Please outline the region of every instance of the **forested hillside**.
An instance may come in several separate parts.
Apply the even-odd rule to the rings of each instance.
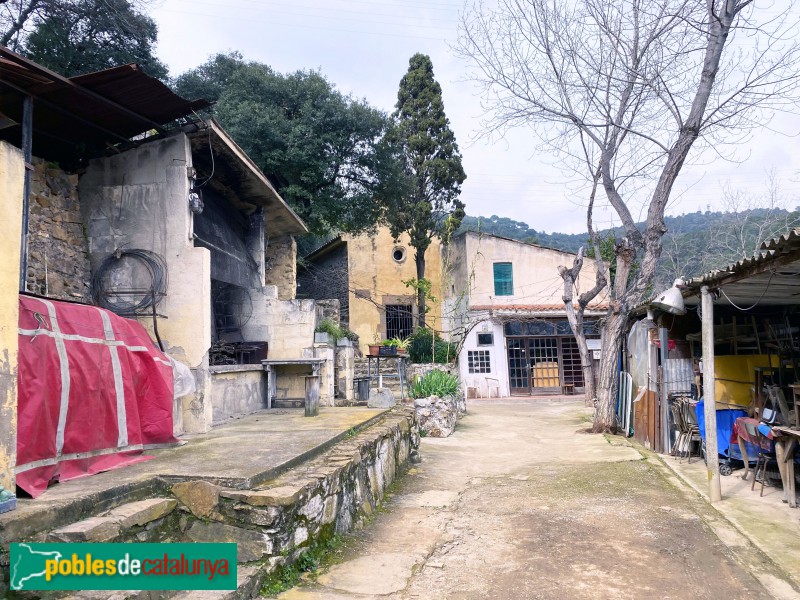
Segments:
[[[668,285],[676,276],[693,277],[753,255],[764,241],[781,234],[794,227],[800,227],[800,210],[789,211],[778,208],[757,208],[740,211],[724,212],[699,211],[665,219],[668,231],[664,237],[658,285]],[[459,231],[479,231],[575,253],[587,240],[587,234],[544,233],[531,228],[526,223],[493,215],[489,217],[465,216]],[[621,230],[608,229],[600,232],[601,237],[607,238],[623,234]]]

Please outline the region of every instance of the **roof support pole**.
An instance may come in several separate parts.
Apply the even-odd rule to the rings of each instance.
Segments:
[[[702,325],[703,384],[703,391],[706,437],[706,458],[709,488],[708,495],[711,503],[721,501],[721,488],[719,468],[716,418],[714,333],[713,329],[714,315],[713,299],[709,292],[708,286],[701,286]]]
[[[29,210],[30,181],[32,165],[32,138],[33,128],[32,124],[33,104],[33,98],[29,95],[24,97],[23,104],[22,135],[22,148],[25,167],[23,188],[22,211],[21,243],[19,289],[20,293],[26,291],[28,256],[28,232]]]

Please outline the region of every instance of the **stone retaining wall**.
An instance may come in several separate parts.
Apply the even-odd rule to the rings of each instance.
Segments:
[[[239,589],[235,592],[206,596],[210,598],[249,598],[257,596],[265,579],[272,573],[296,560],[316,544],[324,543],[337,533],[347,533],[362,519],[372,513],[382,501],[387,487],[408,468],[411,453],[419,446],[419,434],[414,409],[396,407],[371,426],[340,442],[324,453],[286,472],[267,484],[246,490],[226,488],[201,480],[176,482],[168,490],[158,489],[159,496],[125,504],[46,533],[42,532],[25,541],[102,542],[234,542],[238,543]],[[114,598],[120,600],[152,600],[154,592],[114,592]],[[8,582],[4,573],[0,580],[0,598],[7,590]],[[0,564],[8,568],[7,546],[0,553]],[[39,593],[17,593],[19,598],[40,598]],[[86,598],[107,598],[109,593],[98,592]],[[171,595],[181,598],[184,594],[178,592]]]

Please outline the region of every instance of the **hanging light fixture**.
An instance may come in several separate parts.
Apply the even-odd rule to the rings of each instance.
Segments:
[[[682,294],[679,288],[685,284],[684,279],[680,278],[675,280],[673,286],[660,294],[655,300],[649,304],[654,307],[667,313],[675,315],[686,315],[686,310]]]

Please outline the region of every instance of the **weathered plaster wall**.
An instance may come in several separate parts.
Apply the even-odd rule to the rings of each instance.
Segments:
[[[508,364],[503,327],[502,323],[489,320],[480,322],[469,332],[464,341],[459,358],[458,365],[459,375],[462,385],[478,389],[481,396],[498,395],[494,381],[487,381],[487,378],[495,380],[499,383],[499,396],[504,397],[510,396]],[[468,356],[469,351],[489,351],[491,373],[469,373]],[[493,345],[478,345],[478,333],[493,333]]]
[[[297,282],[296,275],[297,245],[293,236],[288,235],[279,237],[270,237],[266,243],[266,252],[265,275],[266,284],[276,286],[278,290],[278,299],[283,300],[292,300],[296,298]],[[269,220],[269,214],[265,217]]]
[[[192,164],[189,142],[184,134],[152,142],[112,157],[92,161],[79,182],[82,212],[88,233],[90,261],[93,269],[109,254],[120,248],[139,248],[153,251],[161,255],[167,263],[169,281],[167,295],[158,305],[158,312],[167,318],[159,320],[159,331],[168,353],[191,367],[197,382],[197,392],[177,400],[175,408],[175,424],[187,432],[204,432],[211,426],[213,416],[209,393],[208,360],[211,334],[210,252],[203,248],[194,248],[191,242],[192,216],[188,206],[189,179],[187,169]],[[150,329],[153,324],[151,318],[142,318],[143,324]]]
[[[255,369],[243,370],[247,367],[216,367],[212,366],[210,378],[211,382],[210,390],[213,401],[213,424],[223,423],[235,417],[251,413],[266,408],[266,379],[265,372],[259,367]]]
[[[528,244],[522,242],[469,232],[464,235],[465,241],[461,262],[462,282],[464,272],[474,273],[469,290],[469,305],[492,305],[500,307],[507,305],[562,305],[563,283],[558,273],[558,266],[572,267],[574,254]],[[495,297],[493,267],[495,262],[512,262],[513,286],[513,295]],[[585,261],[579,277],[579,290],[590,290],[594,284],[596,271],[594,261]],[[602,295],[594,301],[601,304],[606,298]]]
[[[15,492],[15,479],[13,469],[16,464],[17,404],[17,356],[18,346],[20,251],[24,166],[23,156],[20,150],[4,142],[0,142],[0,254],[0,349],[0,487]]]
[[[413,296],[415,292],[404,285],[402,281],[416,278],[414,252],[406,233],[396,244],[387,228],[380,228],[375,236],[347,237],[350,270],[349,285],[349,319],[350,329],[359,335],[360,349],[366,353],[377,332],[381,338],[385,337],[385,328],[382,324],[382,308],[386,299],[395,296]],[[434,239],[426,254],[426,270],[425,277],[433,283],[432,293],[437,298],[442,298],[442,259],[440,242]],[[442,326],[441,305],[437,302],[431,304],[426,320],[429,327],[440,330]],[[399,262],[393,259],[394,248],[405,248],[405,258]]]
[[[253,304],[262,303],[264,310],[254,311],[252,317],[242,330],[246,340],[267,340],[269,344],[268,358],[311,358],[317,316],[315,302],[311,300],[293,300],[283,301],[279,299],[276,287],[268,285],[259,295],[253,294]]]

